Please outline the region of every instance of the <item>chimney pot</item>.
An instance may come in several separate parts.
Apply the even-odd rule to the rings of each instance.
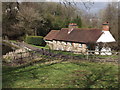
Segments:
[[[105,31],[109,31],[109,23],[108,22],[104,22],[102,25],[102,30]]]
[[[69,26],[67,27],[72,28],[78,28],[77,24],[75,23],[69,23]]]

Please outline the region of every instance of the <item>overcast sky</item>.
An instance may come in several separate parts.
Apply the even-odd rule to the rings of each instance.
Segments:
[[[90,8],[89,12],[94,13],[98,13],[100,10],[105,8],[108,4],[108,2],[94,2],[94,3]],[[78,5],[78,7],[86,10],[87,9],[83,6],[85,5],[80,4],[82,5]]]
[[[82,1],[87,2],[89,1],[94,2],[93,6],[91,6],[91,8],[89,12],[96,13],[100,12],[98,11],[106,7],[108,3],[113,1],[114,2],[120,1],[120,0],[67,0],[71,2],[72,1],[78,2],[77,6],[79,7],[77,8],[81,8],[86,10],[84,5],[81,3],[79,2],[84,2]],[[65,1],[63,0],[17,0],[19,1],[23,1],[30,2],[28,1],[35,2],[42,2],[40,1],[44,2],[46,1],[47,2],[56,2]]]
[[[120,0],[68,0],[70,1],[74,1],[79,3],[77,4],[78,8],[81,8],[86,10],[84,5],[78,2],[82,2],[84,2],[82,1],[87,2],[89,1],[94,2],[93,7],[92,5],[89,11],[90,12],[94,13],[98,13],[101,9],[105,8],[108,4],[108,3],[113,1],[114,2],[120,1]],[[64,1],[62,0],[46,0],[50,2],[51,1],[55,2]]]

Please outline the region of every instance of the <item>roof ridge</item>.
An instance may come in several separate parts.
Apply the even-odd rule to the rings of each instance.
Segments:
[[[103,30],[99,28],[73,28],[76,29],[91,29],[89,30],[94,29]],[[61,30],[64,29],[70,29],[68,28],[61,28]]]
[[[60,31],[58,30],[50,30],[53,31]]]

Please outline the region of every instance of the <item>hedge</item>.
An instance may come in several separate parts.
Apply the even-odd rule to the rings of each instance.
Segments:
[[[42,36],[28,36],[26,37],[26,41],[29,45],[30,44],[41,46],[45,46],[46,45],[45,41],[44,41]]]

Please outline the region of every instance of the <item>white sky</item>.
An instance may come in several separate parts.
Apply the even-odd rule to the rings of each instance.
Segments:
[[[116,2],[120,1],[120,0],[69,0],[67,1],[74,2],[72,1],[79,2],[89,2],[87,1],[96,2],[113,2],[111,1]],[[50,1],[54,2],[65,1],[63,0],[45,0],[47,1],[51,2]]]

